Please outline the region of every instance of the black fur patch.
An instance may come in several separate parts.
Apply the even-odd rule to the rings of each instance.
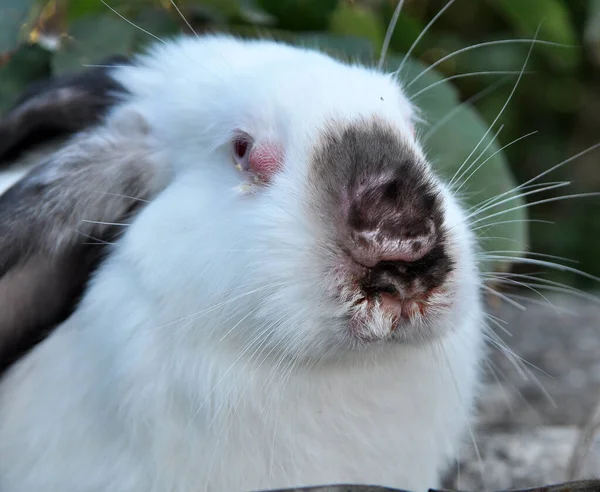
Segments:
[[[353,232],[376,230],[391,240],[399,238],[413,238],[427,234],[429,224],[433,223],[435,228],[435,245],[425,256],[414,262],[382,262],[371,269],[361,282],[364,290],[401,290],[417,280],[423,288],[432,289],[442,284],[453,268],[453,263],[447,252],[445,241],[443,202],[435,183],[431,179],[425,163],[415,153],[390,127],[376,121],[365,121],[337,130],[333,128],[325,133],[322,146],[313,159],[312,174],[312,185],[320,196],[317,207],[325,227],[335,231],[333,239],[340,250],[347,251],[356,246],[350,240]]]
[[[71,135],[99,122],[109,108],[127,91],[109,75],[111,68],[95,67],[75,74],[35,83],[26,89],[0,122],[0,164],[13,161],[23,153],[54,139]],[[116,56],[102,62],[103,66],[130,64],[126,57]]]
[[[110,252],[112,243],[124,233],[139,211],[168,182],[168,168],[154,159],[155,154],[145,122],[135,113],[75,135],[69,142],[31,169],[29,173],[0,196],[0,320],[0,376],[16,361],[47,336],[74,311],[86,289],[89,279]]]
[[[20,282],[14,278],[9,280],[10,272],[15,272],[14,277],[21,277],[24,283],[23,287],[12,287],[12,294],[19,297],[9,308],[15,311],[14,316],[17,320],[8,324],[5,320],[0,327],[3,331],[0,335],[0,378],[9,367],[43,340],[62,322],[72,314],[86,288],[91,272],[95,271],[106,254],[106,245],[99,242],[95,245],[80,245],[57,257],[43,256],[32,256],[20,259],[20,262],[1,274],[5,281]],[[114,241],[123,231],[115,227],[100,239],[104,241]],[[7,316],[7,307],[2,315]]]

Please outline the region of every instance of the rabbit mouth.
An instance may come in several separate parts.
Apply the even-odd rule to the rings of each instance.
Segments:
[[[406,340],[416,338],[426,338],[431,331],[431,326],[437,325],[452,306],[453,298],[450,280],[452,276],[451,271],[433,281],[429,278],[414,273],[412,265],[399,262],[379,265],[375,268],[368,268],[357,264],[346,256],[341,256],[335,269],[334,296],[345,307],[348,333],[351,338],[365,342],[389,339]]]
[[[409,296],[386,289],[367,294],[361,293],[351,306],[348,327],[348,332],[352,337],[362,341],[373,341],[387,339],[405,339],[424,337],[429,330],[428,325],[436,321],[446,311],[451,307],[452,303],[447,289],[441,288],[435,288],[428,291]]]

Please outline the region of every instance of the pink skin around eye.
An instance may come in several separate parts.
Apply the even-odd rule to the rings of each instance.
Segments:
[[[267,183],[271,180],[275,173],[281,169],[283,158],[283,153],[281,147],[275,144],[266,142],[254,146],[250,152],[248,159],[250,170],[256,174],[258,178]]]

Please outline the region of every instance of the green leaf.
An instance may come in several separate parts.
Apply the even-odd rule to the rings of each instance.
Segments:
[[[336,6],[339,0],[259,0],[257,3],[267,12],[276,18],[280,29],[287,29],[293,31],[312,31],[325,30],[328,26],[330,17]]]
[[[18,44],[19,34],[24,24],[28,19],[29,12],[35,3],[35,0],[0,0],[0,53],[14,49]]]
[[[69,38],[64,41],[60,49],[53,58],[53,71],[55,76],[83,69],[84,65],[98,63],[110,56],[118,54],[125,55],[132,55],[135,43],[136,29],[111,13],[93,16],[85,16],[72,23],[69,32]]]
[[[584,40],[586,45],[590,51],[592,56],[592,59],[596,66],[600,66],[600,0],[589,0],[587,16],[584,32]]]
[[[106,13],[108,9],[100,0],[69,0],[67,7],[67,21],[72,22],[82,17]],[[109,1],[109,5],[114,8],[118,6]]]
[[[240,11],[239,13],[243,20],[255,25],[271,25],[276,23],[276,18],[267,12],[267,11],[260,7],[259,3],[255,0],[240,0],[240,6],[239,4]]]
[[[156,41],[155,36],[161,39],[179,32],[178,26],[174,18],[162,10],[154,9],[147,9],[132,20],[139,28],[133,26],[111,12],[100,15],[86,16],[79,19],[72,23],[69,30],[69,36],[63,43],[60,50],[53,56],[53,74],[58,75],[80,70],[86,65],[98,63],[109,57],[117,54],[131,56],[149,43]]]
[[[341,2],[332,14],[330,22],[329,30],[333,35],[353,36],[365,38],[370,41],[377,50],[381,48],[385,34],[385,30],[379,19],[373,11],[360,5]]]
[[[320,33],[312,33],[308,34],[302,34],[296,35],[294,39],[296,43],[307,48],[314,49],[325,52],[339,59],[348,60],[352,59],[369,60],[373,58],[374,54],[374,49],[372,43],[368,40],[364,38],[352,36],[334,36],[330,34]]]
[[[37,45],[22,45],[18,50],[14,52],[8,62],[0,68],[0,113],[12,105],[15,100],[29,84],[41,79],[44,79],[50,76],[50,61],[51,55],[49,52]]]
[[[390,49],[400,53],[406,53],[410,48],[421,33],[425,26],[422,21],[414,16],[409,14],[404,11],[397,20],[390,39]],[[381,11],[382,23],[386,31],[390,24],[397,6],[397,0],[390,2],[384,2],[381,6]],[[415,47],[413,51],[413,56],[417,59],[424,49],[429,45],[428,40],[435,37],[430,33],[425,35]]]
[[[204,8],[215,11],[222,15],[226,18],[230,18],[238,14],[240,9],[239,5],[238,0],[202,0],[202,2],[199,2],[202,6]]]
[[[404,53],[408,51],[425,27],[422,23],[415,19],[407,16],[400,16],[397,22],[390,41],[390,47],[397,52]],[[413,52],[414,57],[418,57],[428,44],[427,41],[430,37],[426,35],[416,46]]]
[[[157,41],[155,37],[165,40],[181,32],[175,16],[162,9],[154,8],[143,10],[133,19],[136,25],[147,32],[135,28],[133,50],[137,51],[150,43]],[[151,32],[152,36],[147,34]]]
[[[521,34],[532,38],[540,25],[538,39],[564,44],[573,47],[579,44],[575,28],[568,9],[563,1],[559,0],[488,0]],[[578,66],[581,60],[581,51],[576,49],[545,46],[539,46],[540,51],[552,62],[567,69],[573,69]]]
[[[106,5],[100,0],[60,0],[67,3],[67,20],[71,22],[83,17],[88,17],[94,15],[100,15],[108,13],[113,9],[122,15],[127,18],[131,18],[136,15],[141,11],[148,8],[152,9],[160,5],[160,0],[106,0]]]

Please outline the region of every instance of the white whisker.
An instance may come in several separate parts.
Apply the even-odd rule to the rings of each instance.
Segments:
[[[85,67],[86,68],[128,68],[131,66],[127,65],[110,65],[92,64],[82,64],[81,66]]]
[[[93,243],[84,243],[86,244],[97,245],[95,244],[114,245],[114,243],[103,240],[87,234],[81,231],[77,230],[76,232],[81,235],[86,237],[94,241]]]
[[[397,5],[394,11],[386,32],[381,51],[380,56],[378,63],[378,70],[381,70],[385,61],[390,42],[403,6],[405,0],[399,0]]]
[[[529,62],[537,36],[539,32],[540,26],[538,26],[533,40],[531,41],[531,45],[528,52],[520,73],[507,99],[488,129],[481,138],[478,143],[467,157],[454,176],[458,175],[463,168],[474,154],[491,131],[502,115],[512,99],[521,81],[526,67]]]
[[[167,42],[157,36],[137,25],[125,17],[112,7],[104,0],[100,0],[104,5],[121,18],[128,23],[134,27],[164,44],[167,44]]]
[[[403,58],[397,70],[394,74],[395,75],[401,74],[403,68],[405,64],[407,59],[409,59],[414,49],[419,42],[432,26],[455,1],[456,0],[449,0],[444,6],[422,30],[416,39],[412,44],[407,52]]]
[[[584,155],[591,152],[596,149],[600,147],[600,143],[597,143],[578,153],[573,156],[546,170],[539,174],[535,177],[522,184],[521,186],[525,186],[533,182],[538,180],[542,177],[575,160]]]
[[[490,71],[483,71],[463,73],[450,76],[438,81],[433,83],[418,91],[414,94],[410,95],[409,100],[413,101],[426,92],[440,85],[456,79],[469,78],[478,76],[501,75],[518,75],[521,71],[495,70]],[[524,74],[532,73],[532,71],[525,71]]]
[[[493,92],[508,80],[508,76],[503,78],[486,88],[480,91],[463,102],[450,111],[442,118],[434,124],[422,138],[421,140],[425,142],[440,128],[451,120],[454,116],[467,107]]]
[[[177,5],[174,0],[170,0],[170,2],[180,16],[194,35],[198,38],[200,38],[198,34],[191,25],[190,23],[183,14]]]
[[[552,307],[554,311],[558,314],[558,312],[553,303],[545,296],[534,287],[523,282],[506,278],[504,279],[496,279],[496,283],[504,284],[517,285],[523,287],[532,291],[538,295]]]
[[[526,310],[526,307],[514,301],[507,296],[484,284],[481,287],[485,290],[496,296],[500,298],[506,302],[523,311]]]
[[[571,294],[571,295],[585,299],[595,303],[600,303],[600,297],[594,295],[571,286],[564,284],[531,274],[509,273],[501,274],[503,273],[495,273],[495,277],[512,277],[523,278],[533,282],[532,285],[537,285],[553,291]]]
[[[517,138],[503,146],[488,157],[474,170],[471,173],[459,186],[456,190],[456,193],[459,193],[463,186],[472,178],[475,173],[495,156],[507,148],[520,141],[524,139],[537,133],[537,131],[534,131],[527,134]],[[470,168],[470,167],[462,174],[457,179],[457,181],[461,181],[464,175]],[[474,165],[476,161],[472,164]]]
[[[511,220],[500,221],[487,224],[485,224],[471,229],[475,232],[482,229],[488,229],[494,226],[507,224],[514,223],[533,223],[552,224],[556,224],[552,221],[543,220],[537,219],[513,219]]]
[[[491,343],[502,351],[510,354],[513,362],[517,363],[517,361],[525,365],[521,366],[518,366],[523,375],[523,377],[532,379],[540,388],[551,402],[555,405],[554,401],[548,393],[537,377],[535,377],[531,371],[525,366],[528,366],[538,371],[542,374],[550,379],[556,379],[545,371],[517,354],[507,346],[505,342],[494,332],[490,331],[486,336]]]
[[[126,223],[120,223],[110,222],[96,221],[92,220],[82,219],[81,222],[91,223],[96,224],[104,225],[121,226],[129,226],[132,224]]]
[[[572,273],[576,274],[597,282],[600,282],[600,278],[582,271],[565,265],[531,258],[514,257],[510,256],[495,255],[491,255],[487,258],[491,259],[504,260],[511,260],[518,263],[530,264],[540,266],[544,266],[561,271]]]
[[[549,182],[530,185],[522,188],[518,186],[505,192],[482,201],[468,209],[469,217],[471,217],[478,213],[482,212],[484,207],[491,206],[488,208],[492,208],[497,205],[500,200],[504,197],[520,191],[520,192],[527,191],[544,189],[540,191],[548,191],[557,188],[568,186],[572,183],[568,181],[561,181],[559,182]],[[520,193],[518,195],[514,195],[502,203],[517,199],[527,195]],[[551,187],[549,188],[543,188],[545,187]],[[552,223],[554,222],[548,221]]]
[[[503,320],[499,319],[499,318],[494,316],[489,313],[484,313],[484,316],[488,318],[491,323],[492,323],[501,331],[506,335],[510,337],[514,336],[512,334],[506,327],[502,326],[501,322],[508,323]]]
[[[467,172],[472,168],[485,153],[496,141],[499,135],[504,128],[504,125],[501,125],[500,127],[485,147],[471,164],[465,168],[463,172],[459,174],[459,173],[462,168],[462,165],[457,171],[453,177],[450,181],[448,185],[450,188],[454,188],[455,182],[456,180],[461,178]],[[465,163],[467,162],[472,153],[466,160]],[[458,194],[458,190],[454,193]]]
[[[553,259],[559,260],[576,264],[580,262],[579,261],[555,255],[546,254],[537,252],[516,252],[512,250],[495,250],[493,251],[487,251],[480,256],[484,256],[494,254],[504,254],[525,253],[530,256],[536,256],[544,258]],[[517,256],[518,259],[521,256]]]
[[[474,221],[473,224],[476,224],[482,221],[510,212],[523,209],[542,204],[576,198],[592,197],[596,197],[600,196],[600,192],[594,192],[592,193],[583,193],[554,197],[536,201],[531,203],[527,203],[522,205],[510,208],[481,218]]]
[[[149,203],[149,201],[141,198],[128,195],[120,194],[109,192],[98,190],[93,190],[94,192],[117,197],[125,198],[146,203]]]
[[[528,196],[568,186],[572,183],[569,182],[559,182],[554,184],[550,184],[542,187],[538,186],[533,190],[518,194],[500,201],[491,200],[486,204],[470,213],[467,217],[468,220],[486,211],[506,203]],[[515,190],[510,190],[506,192],[502,195],[507,195],[515,192]],[[500,195],[496,198],[500,198]],[[474,226],[474,223],[470,224]]]
[[[448,54],[425,69],[414,78],[406,87],[407,89],[423,76],[444,62],[453,57],[471,50],[489,46],[493,46],[501,44],[509,44],[528,43],[552,46],[567,48],[568,47],[574,47],[564,44],[540,40],[538,41],[534,35],[534,39],[524,39],[502,40],[486,42],[480,43],[463,48]],[[539,30],[539,26],[536,32],[536,37]]]

